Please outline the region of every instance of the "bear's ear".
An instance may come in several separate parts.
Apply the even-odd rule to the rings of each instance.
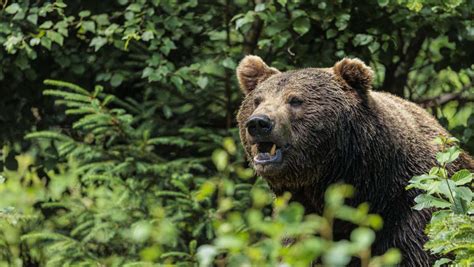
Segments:
[[[373,76],[373,72],[371,68],[367,66],[364,62],[356,58],[350,59],[345,57],[344,59],[336,63],[333,68],[335,74],[339,76],[350,86],[355,89],[360,90],[364,92],[372,87]]]
[[[277,69],[270,67],[258,56],[248,55],[242,60],[236,70],[237,76],[241,89],[244,94],[248,94],[250,92],[255,89],[258,84],[264,81],[274,74],[280,73]]]

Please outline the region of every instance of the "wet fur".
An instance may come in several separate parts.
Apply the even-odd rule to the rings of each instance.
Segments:
[[[291,131],[280,138],[289,138],[292,142],[291,152],[285,155],[287,162],[284,172],[264,177],[277,195],[287,190],[292,193],[293,199],[303,204],[307,212],[321,213],[323,206],[323,195],[329,185],[338,182],[351,184],[356,188],[357,194],[348,204],[355,205],[365,202],[370,202],[370,211],[381,215],[384,220],[384,228],[378,232],[373,248],[373,255],[380,255],[393,246],[399,248],[403,256],[402,266],[431,266],[436,259],[422,248],[427,239],[423,231],[431,216],[429,210],[417,211],[410,208],[415,204],[413,200],[420,192],[404,189],[411,177],[427,172],[435,163],[435,155],[439,148],[431,142],[438,134],[449,135],[432,116],[416,105],[392,95],[371,90],[372,72],[361,60],[345,59],[329,69],[305,69],[281,73],[268,67],[260,58],[251,56],[250,60],[243,59],[236,73],[246,96],[237,117],[242,141],[251,162],[250,146],[244,125],[247,118],[256,112],[268,112],[280,124],[287,124]],[[296,93],[305,97],[302,111],[285,110],[286,98]],[[474,161],[464,152],[451,170],[462,168],[474,170]],[[353,226],[339,222],[335,226],[335,239],[348,238]],[[254,101],[256,97],[263,98],[263,107],[255,106]],[[244,69],[256,80],[251,81],[243,73],[238,71]],[[254,73],[264,73],[260,77]]]

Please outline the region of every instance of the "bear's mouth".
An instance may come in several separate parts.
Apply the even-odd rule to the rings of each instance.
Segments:
[[[259,164],[263,165],[268,164],[272,164],[281,163],[283,159],[282,153],[283,148],[280,147],[276,144],[272,142],[258,142],[254,144],[253,144],[251,148],[252,150],[252,154],[255,155],[253,159],[255,164]]]

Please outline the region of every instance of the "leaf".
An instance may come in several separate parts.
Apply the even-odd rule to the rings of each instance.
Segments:
[[[48,29],[52,27],[53,23],[50,21],[46,21],[40,25],[39,28],[44,29]]]
[[[451,180],[447,180],[447,179],[441,182],[440,182],[436,191],[442,194],[448,198],[451,198],[451,194],[452,192],[456,187],[455,183]]]
[[[387,251],[383,256],[384,260],[384,264],[391,266],[400,263],[402,256],[399,250],[395,248],[391,248],[387,250]]]
[[[203,89],[206,88],[206,87],[208,83],[208,78],[204,76],[200,76],[197,81],[197,85],[201,88]]]
[[[117,87],[121,85],[124,79],[124,76],[123,75],[119,73],[115,73],[111,78],[110,83],[113,87]]]
[[[305,16],[301,16],[296,19],[295,20],[293,23],[293,29],[298,33],[301,35],[303,35],[309,31],[310,27],[310,22],[309,18]]]
[[[377,1],[380,7],[383,7],[387,5],[390,1],[388,0],[379,0]]]
[[[280,220],[286,223],[298,223],[302,221],[304,214],[304,209],[302,205],[296,202],[291,202],[288,207],[280,212],[278,218],[278,220]]]
[[[95,22],[93,21],[86,21],[82,22],[82,28],[86,31],[88,31],[92,33],[95,33],[96,29]]]
[[[339,16],[338,17],[335,24],[338,29],[338,31],[341,31],[347,28],[349,20],[350,20],[350,14],[343,14]]]
[[[446,258],[442,258],[440,259],[435,262],[433,267],[438,267],[447,266],[449,262],[450,264],[451,260],[451,259]]]
[[[127,8],[127,10],[129,10],[133,12],[136,12],[137,13],[141,11],[142,5],[137,3],[132,3],[134,4],[130,4]]]
[[[21,8],[18,3],[14,3],[10,4],[6,9],[5,7],[5,12],[9,14],[14,14],[18,12]]]
[[[264,11],[266,6],[265,7],[265,3],[260,3],[256,5],[254,10],[256,11],[254,12],[260,12]]]
[[[364,34],[357,34],[354,38],[352,42],[354,46],[364,46],[368,44],[374,40],[372,39],[374,39],[372,35]]]
[[[217,169],[217,170],[221,171],[225,170],[228,165],[229,157],[228,153],[225,151],[221,149],[217,149],[213,152],[212,156],[212,160]]]
[[[375,41],[373,42],[368,46],[369,50],[372,54],[376,53],[380,47],[380,43]]]
[[[418,203],[412,208],[416,210],[421,210],[427,208],[435,207],[440,208],[447,208],[453,206],[450,202],[440,198],[435,197],[431,195],[425,194],[420,194],[415,198],[415,202]]]
[[[459,156],[461,152],[459,148],[455,146],[452,147],[451,147],[446,151],[437,153],[436,157],[437,161],[441,164],[447,164],[452,162],[456,160]]]
[[[200,266],[205,267],[213,266],[214,258],[218,255],[218,251],[216,247],[209,245],[203,245],[199,247],[197,251],[196,256],[199,262]]]
[[[145,31],[142,35],[141,37],[143,41],[149,41],[153,39],[154,39],[154,35],[153,32],[148,30],[149,31]]]
[[[238,19],[235,21],[237,30],[245,25],[253,22],[255,18],[254,17],[254,12],[252,11],[248,11],[243,17]]]
[[[54,31],[50,30],[49,30],[47,31],[46,32],[46,36],[54,42],[60,45],[61,46],[63,45],[64,37],[60,34]]]
[[[94,51],[96,52],[103,46],[107,43],[107,39],[103,37],[97,36],[92,39],[89,45],[89,46],[94,47]]]
[[[468,210],[469,210],[468,203],[466,200],[457,195],[457,196],[454,197],[454,204],[452,207],[454,213],[459,214],[467,214]]]
[[[36,14],[31,14],[27,16],[27,20],[35,25],[37,24],[38,19],[38,15]]]
[[[336,36],[337,34],[337,30],[333,29],[330,29],[326,31],[326,38],[329,39],[330,39]]]
[[[473,193],[470,188],[466,187],[455,187],[453,190],[455,197],[458,197],[463,199],[467,201],[467,202],[471,202],[473,197]]]
[[[223,60],[221,64],[225,67],[229,69],[234,69],[236,68],[236,64],[232,58],[228,57],[224,60]]]
[[[410,0],[412,1],[408,1],[406,5],[408,9],[412,10],[410,11],[420,12],[423,7],[422,0]]]
[[[277,0],[277,1],[281,6],[285,6],[287,4],[287,0]]]
[[[341,241],[336,243],[330,248],[329,249],[323,257],[323,266],[345,266],[350,262],[351,258],[351,247],[349,242],[345,241]]]
[[[85,18],[91,15],[91,12],[88,10],[84,10],[82,11],[81,11],[77,14],[80,16],[78,17]]]
[[[360,227],[358,228],[357,228],[351,232],[351,241],[352,241],[358,245],[359,250],[362,250],[368,248],[373,243],[375,239],[375,235],[374,231],[368,228]]]
[[[208,198],[214,194],[216,187],[215,183],[214,183],[210,181],[206,181],[206,182],[202,184],[200,188],[195,197],[196,200],[198,201],[202,201]]]
[[[228,153],[232,155],[236,155],[235,154],[237,150],[235,143],[233,138],[229,137],[225,137],[223,142],[223,146]]]
[[[463,185],[472,181],[473,179],[473,175],[469,170],[465,170],[466,169],[458,171],[454,174],[453,175],[451,178],[455,183],[457,185]]]

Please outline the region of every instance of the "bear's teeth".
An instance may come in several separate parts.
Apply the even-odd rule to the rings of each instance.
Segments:
[[[270,151],[270,155],[273,156],[275,155],[276,150],[276,146],[274,143]]]
[[[251,148],[252,154],[255,155],[258,153],[258,149],[256,144],[254,145],[252,145]]]

